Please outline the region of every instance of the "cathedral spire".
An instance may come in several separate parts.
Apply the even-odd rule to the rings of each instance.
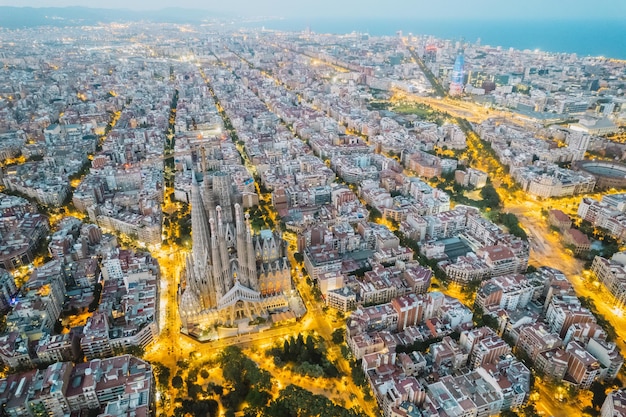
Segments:
[[[225,233],[224,232],[224,226],[222,216],[222,210],[221,206],[217,206],[216,208],[217,214],[217,227],[218,237],[223,238]]]
[[[225,293],[224,285],[222,277],[222,273],[221,258],[219,254],[219,246],[217,234],[215,226],[215,221],[213,217],[209,221],[211,232],[211,256],[213,271],[214,290],[216,293],[216,300],[219,300]]]
[[[249,272],[249,276],[248,276],[250,288],[259,291],[258,280],[256,265],[256,253],[255,253],[252,235],[252,229],[250,224],[249,215],[247,212],[245,216],[246,228],[246,252],[247,258],[244,262],[246,263],[246,267]]]
[[[202,172],[204,175],[207,171],[206,158],[206,150],[204,146],[202,146],[201,149],[201,159],[200,164],[202,171]]]
[[[207,218],[212,218],[216,216],[215,209],[215,198],[214,193],[211,186],[212,182],[212,178],[208,171],[205,148],[203,146],[201,149],[202,166],[203,178],[203,193],[205,209],[207,214]]]
[[[208,224],[206,214],[200,193],[199,185],[198,185],[195,172],[192,175],[191,200],[192,241],[192,249],[194,256],[194,262],[200,260],[206,249],[209,245],[209,235]]]
[[[245,237],[245,228],[243,218],[243,213],[240,204],[236,203],[235,206],[236,234],[237,246],[237,254],[239,267],[238,276],[239,281],[245,286],[249,286],[249,277],[250,273],[247,262],[248,260],[246,255],[247,247]]]
[[[222,215],[223,211],[221,205],[216,207],[218,218],[218,239],[219,251],[221,259],[221,270],[222,280],[224,287],[224,294],[231,288],[233,279],[227,243],[226,231],[227,225],[224,224],[224,220]]]
[[[223,209],[222,214],[224,222],[230,223],[234,221],[232,210],[233,207],[232,202],[233,183],[232,178],[227,172],[218,172],[213,175],[212,182],[214,196],[217,201],[216,205],[220,205]]]

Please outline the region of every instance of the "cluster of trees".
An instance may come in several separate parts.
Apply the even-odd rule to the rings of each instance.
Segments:
[[[359,268],[353,271],[352,274],[356,276],[356,277],[363,278],[366,272],[372,271],[372,269],[371,265],[367,265]]]
[[[415,351],[424,352],[429,348],[431,344],[440,342],[443,339],[440,337],[436,338],[423,341],[416,341],[411,344],[407,345],[398,345],[396,348],[396,353],[410,353]]]
[[[272,401],[266,409],[262,410],[261,417],[294,417],[307,416],[330,417],[359,417],[366,415],[358,410],[352,409],[348,410],[334,403],[324,396],[314,394],[309,391],[294,385],[289,385],[281,391],[276,399]]]
[[[601,255],[606,258],[610,258],[614,254],[619,251],[620,244],[617,239],[613,238],[608,231],[602,228],[596,228],[588,221],[584,220],[577,226],[573,226],[586,235],[591,239],[602,240],[602,250],[592,250],[583,256],[589,261],[586,267],[589,268],[596,255]]]
[[[250,415],[260,415],[263,410],[271,398],[270,392],[272,388],[271,375],[266,371],[259,368],[253,361],[243,354],[240,348],[231,345],[223,350],[218,359],[218,363],[222,370],[224,379],[232,388],[222,396],[222,403],[227,410],[226,416],[234,416],[235,412],[240,409],[241,405],[245,402],[247,403],[246,413]]]
[[[288,363],[293,364],[293,371],[299,373],[314,377],[337,377],[341,374],[335,365],[327,359],[324,347],[313,336],[309,335],[305,339],[302,334],[298,334],[297,338],[292,336],[289,340],[285,340],[282,347],[274,347],[267,352],[268,356],[273,356],[275,364],[278,366]]]
[[[543,415],[538,412],[534,403],[530,402],[525,405],[518,410],[517,411],[507,410],[502,411],[500,415],[503,417],[539,417]]]
[[[219,406],[216,400],[210,399],[203,400],[183,399],[180,406],[174,409],[174,416],[178,417],[182,417],[189,415],[200,417],[217,417],[219,410]]]
[[[250,222],[253,229],[257,230],[269,228],[274,228],[274,222],[271,217],[270,210],[267,206],[264,201],[260,201],[259,205],[252,208],[247,212],[250,216]]]
[[[382,214],[377,208],[372,206],[368,204],[368,205],[365,206],[369,213],[369,216],[368,221],[371,222],[376,222],[382,219]]]
[[[194,416],[207,417],[214,417],[218,415],[219,411],[219,405],[216,400],[205,397],[211,394],[223,395],[223,388],[214,384],[209,384],[207,391],[203,390],[201,385],[197,384],[198,376],[198,368],[190,370],[187,376],[187,397],[183,399],[176,398],[175,403],[180,405],[173,409],[175,417],[182,417],[190,414]],[[172,387],[179,389],[183,388],[184,382],[182,376],[179,373],[172,378]],[[201,369],[200,374],[208,376],[209,374],[205,369]],[[161,376],[157,371],[157,377],[160,382],[166,375]],[[170,373],[168,368],[167,374]]]
[[[223,396],[223,387],[213,383],[209,383],[206,390],[197,382],[199,373],[204,379],[208,378],[209,374],[207,370],[202,367],[209,363],[205,363],[199,367],[195,368],[189,370],[186,382],[187,394],[184,398],[178,397],[173,401],[177,405],[174,410],[174,415],[178,417],[182,417],[190,414],[195,416],[208,417],[214,417],[218,415],[219,406],[217,401],[206,397],[214,395]],[[159,363],[153,363],[154,368],[158,383],[163,386],[167,387],[169,382],[170,369]],[[176,389],[180,390],[186,385],[180,370],[188,368],[188,361],[180,361],[176,364],[179,369],[178,373],[171,379],[171,386]]]
[[[444,174],[440,177],[435,177],[432,179],[438,183],[434,186],[439,189],[450,193],[452,198],[457,204],[461,204],[472,205],[474,201],[464,196],[465,187],[455,181],[454,174],[453,172]],[[465,170],[465,166],[459,165],[457,169],[461,170]]]
[[[586,412],[591,415],[600,416],[600,410],[608,394],[607,393],[611,391],[616,390],[623,386],[622,381],[618,379],[617,380],[604,382],[598,381],[593,382],[591,386],[590,385],[590,390],[593,396],[592,399],[592,405],[591,409],[582,409]]]
[[[523,239],[527,239],[527,235],[523,228],[520,225],[517,216],[511,213],[502,213],[500,212],[495,215],[493,219],[496,222],[504,225],[508,230],[512,234]]]
[[[177,404],[173,411],[174,416],[179,417],[190,415],[201,417],[217,417],[219,410],[219,403],[213,399],[200,399],[200,394],[208,394],[208,392],[203,392],[201,387],[195,384],[197,377],[197,370],[195,371],[190,371],[187,383],[188,394],[187,398],[176,398],[173,403]],[[175,375],[170,381],[171,370],[160,362],[153,362],[152,364],[158,385],[166,389],[171,384],[172,388],[181,389],[184,385],[184,380],[180,374]],[[220,391],[213,393],[222,394],[220,386]]]
[[[333,343],[338,344],[340,344],[344,342],[345,338],[345,330],[341,327],[334,330],[331,336],[332,338]]]
[[[174,212],[170,215],[164,212],[166,215],[164,216],[163,223],[166,228],[174,226],[178,227],[178,236],[174,240],[175,244],[182,245],[185,238],[189,238],[191,231],[191,215],[189,205],[184,202],[180,202],[181,206],[181,209]],[[169,241],[164,241],[164,244],[169,244]]]
[[[113,353],[113,356],[127,355],[126,354],[142,358],[145,353],[145,349],[140,346],[128,346],[126,347],[120,347],[114,348],[112,349]]]
[[[480,194],[485,206],[495,210],[501,207],[502,203],[500,197],[495,189],[492,184],[488,184],[482,188]]]
[[[379,101],[371,100],[367,105],[368,109],[371,110],[388,110],[390,106],[389,102],[387,101]]]
[[[477,160],[481,160],[487,172],[493,173],[501,171],[506,173],[508,168],[501,165],[497,156],[490,143],[482,140],[474,131],[470,122],[466,119],[457,116],[456,122],[467,137],[469,148],[469,160],[470,164]]]
[[[400,114],[410,114],[418,116],[420,119],[430,121],[435,123],[441,126],[444,122],[444,121],[451,116],[446,112],[437,111],[430,106],[422,103],[406,103],[395,106],[392,110]]]
[[[242,411],[244,417],[295,417],[304,415],[350,417],[360,417],[364,415],[355,410],[347,410],[321,395],[316,395],[305,389],[291,385],[282,390],[276,400],[271,399],[272,382],[271,375],[266,371],[261,369],[237,347],[232,346],[224,349],[213,366],[221,367],[225,383],[224,387],[209,382],[206,393],[199,385],[197,390],[194,388],[198,375],[205,379],[209,377],[208,371],[202,367],[190,369],[187,381],[188,397],[183,399],[176,397],[174,415],[179,416],[191,415],[205,417],[213,417],[218,415],[218,402],[200,395],[219,395],[227,417],[234,417],[237,412]],[[160,384],[167,386],[170,370],[161,364],[155,363],[155,373]],[[173,387],[180,389],[185,384],[181,375],[175,375],[171,382]],[[304,345],[306,350],[306,341],[303,341]]]
[[[486,208],[487,204],[481,200],[475,200],[468,197],[465,194],[466,189],[458,183],[449,184],[441,182],[436,185],[436,188],[440,189],[449,193],[451,200],[455,202],[456,205],[462,205],[473,206],[482,209]]]
[[[350,363],[351,371],[351,376],[355,385],[356,385],[362,388],[367,387],[368,385],[367,379],[362,367],[362,360],[360,359],[356,361],[352,360]]]
[[[303,264],[304,260],[304,256],[303,254],[299,252],[295,252],[293,256],[294,256],[295,261],[299,263],[299,264]]]
[[[480,306],[476,306],[473,310],[473,320],[476,327],[482,327],[486,326],[491,328],[497,332],[498,332],[498,324],[497,320],[493,315],[489,314],[484,315],[484,311]]]
[[[166,130],[166,149],[173,150],[175,145],[175,124],[177,105],[179,97],[179,91],[175,89],[175,92],[172,98],[170,105],[170,111],[168,127]],[[173,166],[173,160],[172,163]]]
[[[80,169],[76,172],[68,176],[68,179],[71,180],[80,179],[89,172],[91,165],[91,161],[88,159],[83,162],[83,163]],[[38,158],[39,157],[34,155],[32,160],[37,160],[34,158]],[[44,158],[39,159],[40,160]]]
[[[110,132],[113,128],[116,122],[117,122],[117,118],[115,112],[108,110],[107,109],[107,113],[111,116],[109,122],[105,128],[104,133],[104,137],[106,137]],[[97,151],[101,151],[102,149],[101,142],[100,142],[97,147]],[[124,108],[123,106],[122,109]]]
[[[168,367],[161,363],[157,362],[152,363],[154,373],[157,379],[158,384],[162,387],[168,387],[170,380],[171,371]]]

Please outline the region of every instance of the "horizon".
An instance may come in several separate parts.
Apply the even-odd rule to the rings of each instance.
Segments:
[[[272,1],[232,0],[227,4],[208,4],[199,0],[180,0],[174,7],[164,0],[137,0],[130,5],[122,0],[113,0],[103,5],[93,0],[78,1],[74,0],[25,0],[16,5],[14,0],[0,0],[0,6],[20,8],[76,8],[137,11],[155,11],[175,9],[205,11],[211,13],[256,17],[274,16],[285,18],[339,19],[346,18],[404,19],[471,20],[581,20],[617,20],[626,18],[626,2],[615,2],[611,0],[597,0],[591,9],[585,0],[571,0],[565,10],[559,0],[526,0],[523,8],[513,5],[503,5],[499,0],[479,0],[470,4],[462,0],[444,0],[436,4],[423,0],[393,0],[383,5],[374,0],[363,0],[359,2],[352,0],[345,1],[338,4],[330,0],[321,0],[314,4],[298,4],[285,0]],[[541,14],[536,13],[541,9]]]

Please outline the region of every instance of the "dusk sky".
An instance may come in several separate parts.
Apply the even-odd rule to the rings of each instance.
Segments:
[[[349,0],[316,0],[312,1],[290,0],[230,0],[226,1],[204,0],[178,0],[174,2],[170,0],[109,0],[105,2],[98,0],[0,0],[1,6],[32,6],[36,7],[75,6],[144,9],[157,9],[169,7],[195,8],[235,14],[292,17],[356,17],[371,18],[375,17],[388,18],[471,18],[475,19],[512,18],[554,18],[571,19],[575,18],[590,19],[626,19],[626,0],[595,0],[591,3],[587,0],[525,0],[518,2],[502,0]]]

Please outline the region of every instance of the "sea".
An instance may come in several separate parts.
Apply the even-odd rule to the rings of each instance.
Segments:
[[[254,26],[283,31],[302,31],[307,28],[316,33],[344,34],[353,32],[366,33],[375,36],[396,35],[399,30],[405,35],[411,33],[415,35],[431,35],[438,38],[464,41],[473,43],[480,39],[481,44],[523,50],[538,50],[550,52],[575,53],[580,56],[603,56],[609,58],[626,59],[626,20],[514,20],[510,19],[490,20],[448,19],[444,20],[408,19],[317,19],[275,19],[255,23]]]

